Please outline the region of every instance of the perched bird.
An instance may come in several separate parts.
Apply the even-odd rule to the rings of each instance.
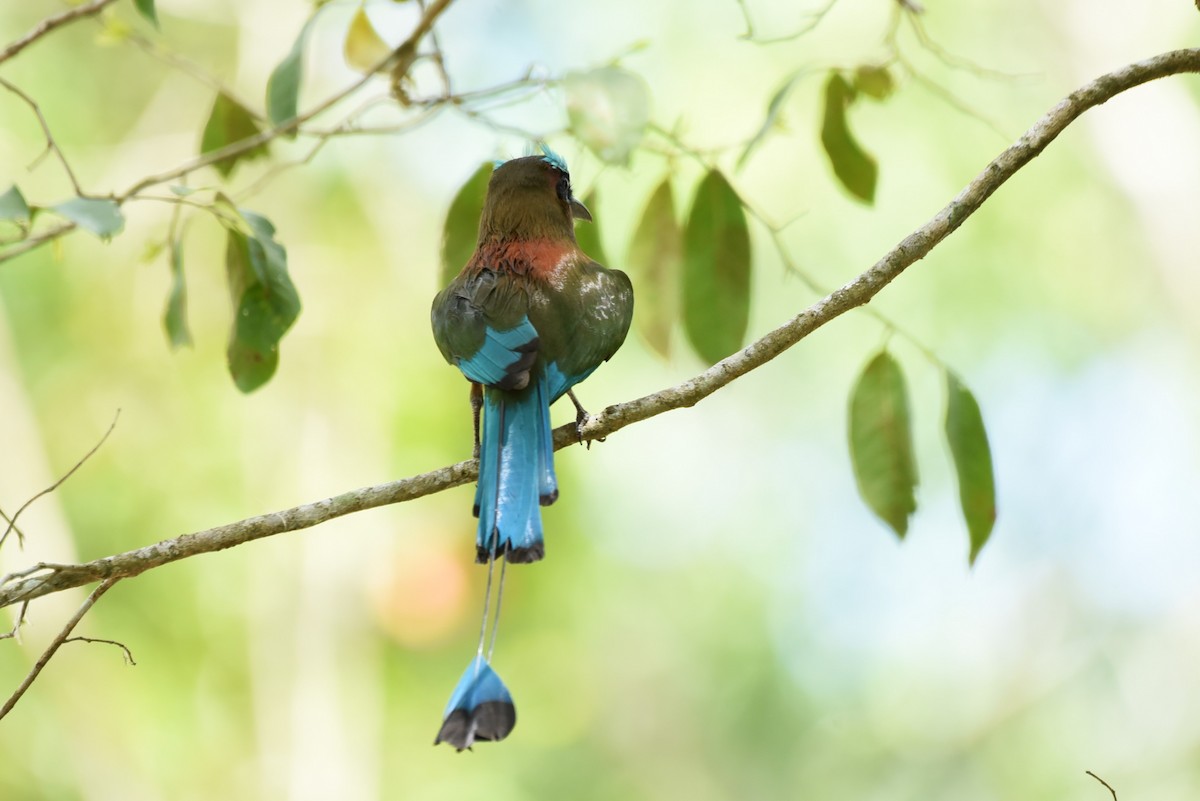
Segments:
[[[482,405],[482,436],[476,435],[480,469],[473,513],[479,518],[476,541],[477,561],[489,564],[489,597],[493,561],[529,563],[545,555],[540,508],[558,498],[549,406],[613,355],[626,338],[633,314],[632,284],[624,273],[603,267],[584,254],[575,240],[574,220],[592,220],[588,209],[573,196],[567,164],[545,145],[541,154],[499,163],[490,180],[474,254],[456,278],[434,298],[431,317],[435,340],[443,356],[473,383],[472,401],[477,416]],[[447,741],[460,750],[478,739],[501,740],[515,724],[515,711],[507,690],[483,657],[483,635],[488,627],[486,603],[479,652],[456,689],[436,742]],[[587,416],[578,405],[580,421]]]

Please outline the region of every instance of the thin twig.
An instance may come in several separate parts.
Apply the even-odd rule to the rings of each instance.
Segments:
[[[932,38],[918,15],[910,13],[903,16],[909,23],[919,44],[949,68],[961,70],[982,78],[1004,81],[1032,78],[1033,75],[1026,73],[1010,73],[981,65],[946,49]]]
[[[935,216],[903,240],[866,271],[755,342],[685,382],[638,399],[610,406],[589,418],[580,430],[573,422],[554,430],[555,449],[582,441],[599,440],[630,425],[671,410],[690,407],[750,371],[764,365],[830,321],[869,302],[890,282],[927,254],[968,219],[1001,186],[1038,155],[1081,114],[1127,90],[1161,77],[1186,72],[1200,72],[1200,48],[1169,52],[1109,73],[1073,92],[1037,121],[1018,141],[999,155]],[[471,459],[413,477],[348,492],[324,500],[164,540],[156,544],[77,565],[35,569],[0,579],[0,607],[100,580],[134,576],[162,564],[239,545],[249,541],[309,527],[361,510],[407,501],[471,482],[478,476],[478,461]]]
[[[25,578],[41,571],[50,571],[54,572],[70,568],[73,566],[64,564],[43,562],[39,562],[31,566],[22,570],[16,571],[0,576],[0,587],[11,581],[21,578]]]
[[[19,98],[28,105],[36,116],[44,135],[46,142],[44,150],[34,161],[30,166],[31,170],[47,153],[53,153],[61,165],[69,180],[76,195],[83,197],[85,194],[80,185],[73,170],[54,137],[39,105],[27,94],[15,85],[0,77],[0,85]]]
[[[119,581],[119,578],[109,578],[96,587],[39,658],[25,678],[0,709],[0,719],[4,718],[12,709],[35,680],[62,644],[66,642],[74,628],[100,597]]]
[[[24,510],[40,498],[54,491],[68,479],[102,446],[114,429],[121,411],[118,409],[108,429],[96,444],[61,477],[51,485],[31,497],[18,509],[9,522],[4,532],[0,537],[0,547],[2,547],[10,534],[16,529],[19,544],[23,545],[24,541],[23,534],[15,528],[16,521]]]
[[[744,0],[737,0],[747,27],[746,33],[742,34],[739,38],[758,44],[773,44],[793,41],[818,27],[835,5],[838,0],[830,0],[822,7],[814,11],[805,13],[803,17],[807,20],[800,28],[788,34],[766,38],[761,38],[755,34],[748,6]]]
[[[55,240],[78,228],[76,223],[68,221],[47,230],[35,236],[22,239],[16,244],[0,252],[0,262],[8,261],[33,250],[48,242]]]
[[[20,627],[24,625],[26,621],[26,614],[30,602],[27,601],[22,603],[18,616],[12,628],[9,632],[0,635],[0,640],[12,638],[20,643]]]
[[[119,648],[123,651],[126,663],[131,666],[136,666],[136,662],[130,649],[124,644],[117,641],[106,639],[76,636],[67,638],[63,643],[75,642],[98,643],[112,645]]]
[[[57,15],[45,19],[24,36],[8,45],[0,54],[0,64],[14,57],[27,47],[61,26],[82,18],[96,14],[116,0],[94,0],[90,3],[69,9]]]
[[[5,523],[7,523],[18,536],[19,540],[24,540],[24,533],[20,528],[16,526],[15,521],[11,518],[0,508],[0,519]]]
[[[1090,770],[1086,770],[1085,773],[1091,776],[1108,789],[1112,795],[1113,801],[1118,801],[1116,792],[1108,783]]]

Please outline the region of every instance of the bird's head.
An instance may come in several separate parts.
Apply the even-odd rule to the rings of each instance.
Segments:
[[[574,239],[574,219],[592,220],[587,208],[573,195],[567,166],[562,157],[543,145],[543,155],[526,156],[499,163],[491,178],[480,224],[479,243],[491,240],[554,239]]]

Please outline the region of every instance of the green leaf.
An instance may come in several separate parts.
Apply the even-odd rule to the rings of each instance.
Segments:
[[[137,11],[146,19],[158,29],[160,26],[155,5],[155,0],[134,0]]]
[[[800,79],[806,74],[808,70],[799,70],[794,73],[778,88],[769,101],[765,118],[759,129],[751,140],[747,144],[737,162],[737,167],[739,171],[752,153],[771,131],[775,127],[784,102]]]
[[[268,119],[272,125],[277,127],[295,118],[298,113],[298,98],[303,75],[303,50],[312,22],[311,18],[304,25],[288,53],[272,72],[267,83],[266,96],[266,106]],[[295,137],[294,130],[286,136]]]
[[[478,237],[478,228],[488,186],[494,167],[489,161],[481,165],[458,191],[450,205],[444,225],[441,252],[441,263],[440,286],[444,287],[454,279],[473,255]]]
[[[236,339],[231,339],[227,349],[227,363],[236,387],[243,393],[247,394],[259,388],[270,380],[277,368],[279,359],[278,350],[261,351],[247,346]]]
[[[578,221],[575,225],[576,240],[579,247],[593,260],[603,265],[610,264],[602,244],[599,227],[594,218],[593,221]],[[582,201],[584,205],[594,214],[598,206],[598,196],[597,191],[594,187]]]
[[[650,118],[650,97],[644,81],[632,72],[616,66],[609,66],[581,73],[570,73],[563,80],[562,85],[570,128],[573,134],[605,162],[627,166],[630,154],[640,141]]]
[[[202,135],[201,148],[202,155],[214,152],[232,144],[260,134],[262,130],[250,111],[223,92],[219,92]],[[245,152],[219,160],[213,165],[223,177],[228,176],[238,162],[264,156],[269,152],[265,143]]]
[[[970,541],[969,563],[973,565],[979,553],[989,540],[996,517],[995,488],[990,448],[979,405],[973,395],[957,378],[953,373],[947,372],[947,408],[945,431],[957,474],[961,507],[968,529]]]
[[[31,219],[32,213],[26,201],[18,187],[14,184],[4,193],[0,195],[0,220],[9,220],[23,227],[27,226]]]
[[[831,72],[825,90],[825,104],[821,134],[821,141],[837,178],[852,195],[869,204],[873,203],[877,179],[878,168],[873,158],[860,147],[850,132],[846,118],[846,111],[857,95],[854,89],[838,72]]]
[[[684,236],[683,261],[683,319],[686,333],[697,354],[712,365],[741,348],[748,322],[750,293],[751,251],[746,219],[740,199],[722,174],[714,168],[700,183],[688,219]]]
[[[170,242],[170,257],[171,283],[163,320],[169,343],[172,349],[192,345],[192,339],[187,321],[187,291],[182,259],[182,241],[177,238]]]
[[[895,82],[887,67],[878,65],[861,65],[855,69],[853,80],[853,86],[856,91],[873,99],[881,101],[887,99],[895,90]]]
[[[364,7],[360,5],[348,28],[343,49],[345,61],[351,69],[364,74],[372,72],[385,59],[391,54],[393,48],[384,41],[374,27],[365,11]]]
[[[678,314],[679,279],[683,248],[683,232],[676,218],[669,174],[654,192],[641,216],[641,220],[632,238],[626,263],[637,288],[636,293],[635,317],[638,330],[652,348],[664,357],[670,356],[670,335],[672,326]]]
[[[910,414],[904,379],[899,365],[886,351],[882,351],[867,365],[852,392],[849,413],[849,437],[850,453],[860,494],[869,507],[903,539],[907,530],[908,518],[916,510],[915,491],[918,480],[914,461]]]
[[[50,207],[54,212],[103,239],[107,239],[120,232],[124,225],[124,218],[119,206],[115,201],[108,199],[76,197]]]
[[[235,383],[242,392],[250,392],[267,382],[273,375],[278,363],[278,343],[298,316],[301,308],[298,295],[288,273],[286,250],[274,239],[275,229],[265,217],[244,209],[239,211],[251,234],[247,234],[234,225],[227,225],[226,271],[235,315],[227,351],[228,366]]]

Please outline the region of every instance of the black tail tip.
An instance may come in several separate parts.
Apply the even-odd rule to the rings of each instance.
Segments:
[[[545,555],[544,542],[539,542],[531,546],[514,548],[510,547],[503,547],[496,549],[491,549],[481,546],[477,546],[476,563],[485,564],[502,556],[511,564],[528,564],[542,560]]]
[[[445,719],[434,741],[435,746],[444,742],[454,747],[456,751],[470,750],[473,744],[480,741],[497,742],[508,736],[516,725],[516,714],[514,705],[510,701],[486,701],[471,709],[460,708],[452,711]]]
[[[548,506],[553,504],[559,497],[559,491],[555,488],[551,493],[545,494],[539,496],[539,504],[542,506]]]

